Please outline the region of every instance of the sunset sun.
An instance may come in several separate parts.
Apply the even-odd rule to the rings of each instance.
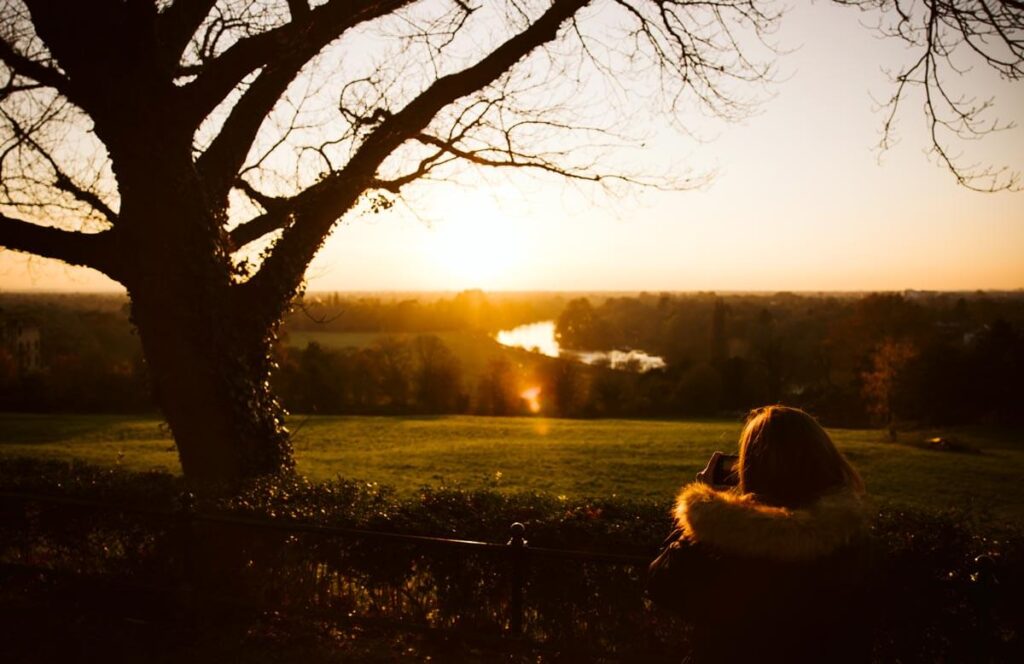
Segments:
[[[523,256],[522,237],[515,224],[508,220],[494,200],[484,194],[468,193],[430,228],[430,256],[454,288],[468,288],[472,287],[499,288],[515,275]]]

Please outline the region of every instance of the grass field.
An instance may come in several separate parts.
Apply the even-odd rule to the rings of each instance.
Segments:
[[[733,450],[741,425],[726,421],[569,420],[455,416],[433,417],[317,417],[295,417],[291,419],[299,471],[317,481],[341,476],[391,485],[408,495],[422,485],[457,482],[468,488],[491,487],[507,491],[540,491],[573,497],[612,495],[669,502],[679,486],[694,476],[714,449]],[[831,430],[838,445],[863,474],[872,495],[882,503],[929,509],[964,508],[982,520],[1024,522],[1024,437],[1020,434],[977,429],[952,431],[957,438],[981,449],[981,454],[939,452],[885,442],[877,430]],[[150,469],[179,470],[176,453],[166,427],[157,419],[115,416],[43,415],[0,414],[0,454],[70,459],[137,470]],[[938,432],[903,433],[909,442]]]

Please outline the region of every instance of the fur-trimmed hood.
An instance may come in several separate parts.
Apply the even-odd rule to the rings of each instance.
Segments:
[[[677,498],[673,515],[688,540],[705,544],[728,555],[790,561],[807,561],[827,556],[863,535],[867,529],[867,511],[862,498],[853,492],[840,492],[828,495],[807,508],[793,509],[771,506],[757,502],[751,494],[740,494],[734,491],[719,491],[704,483],[694,483],[684,487]]]

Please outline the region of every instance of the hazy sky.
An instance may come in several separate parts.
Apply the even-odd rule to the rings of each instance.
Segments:
[[[714,140],[701,144],[662,140],[651,150],[674,150],[681,165],[718,171],[712,183],[698,191],[607,196],[594,189],[566,186],[559,180],[502,173],[475,187],[437,184],[410,194],[417,215],[400,206],[392,212],[345,219],[308,272],[310,290],[454,290],[473,287],[510,290],[821,290],[1024,288],[1024,193],[977,194],[963,189],[925,154],[924,120],[918,99],[906,106],[899,125],[899,145],[880,157],[875,149],[882,121],[871,97],[883,98],[891,89],[881,68],[897,64],[902,46],[881,41],[858,24],[859,12],[822,3],[795,7],[784,20],[778,39],[783,47],[799,49],[780,58],[780,80],[759,114],[738,125],[694,124]],[[0,250],[0,285],[5,289],[93,289],[118,287],[96,273]],[[1010,86],[987,74],[974,76],[970,92],[979,96],[998,95],[997,115],[1004,120],[1024,121],[1024,85]],[[1024,170],[1024,127],[969,146],[971,156]]]

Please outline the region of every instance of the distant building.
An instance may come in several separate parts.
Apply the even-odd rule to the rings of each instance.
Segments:
[[[40,348],[40,332],[38,327],[17,319],[9,319],[0,315],[0,347],[4,348],[13,358],[20,373],[29,373],[40,371],[42,367]]]

